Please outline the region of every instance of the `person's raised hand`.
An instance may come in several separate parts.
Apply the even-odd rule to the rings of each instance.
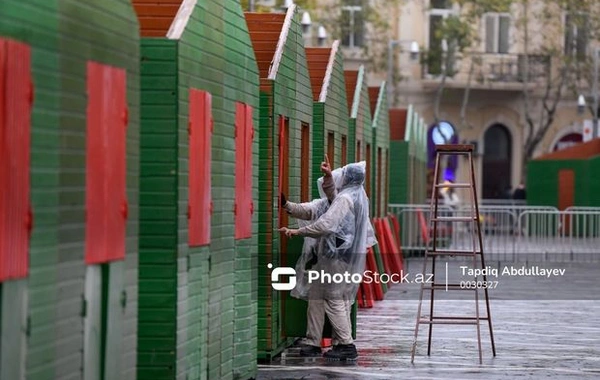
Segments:
[[[327,154],[325,156],[325,162],[324,160],[321,164],[321,170],[324,174],[324,175],[328,177],[332,175],[331,164],[330,166],[329,160]]]
[[[283,192],[280,195],[280,203],[281,207],[285,207],[285,206],[287,202],[287,200]]]

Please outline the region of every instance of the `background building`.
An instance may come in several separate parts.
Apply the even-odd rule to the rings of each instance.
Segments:
[[[355,69],[364,63],[369,69],[369,84],[376,84],[387,78],[391,107],[405,107],[412,104],[429,126],[429,145],[446,141],[476,144],[478,155],[476,161],[478,192],[482,198],[501,198],[526,178],[526,162],[542,154],[565,148],[592,136],[594,78],[592,72],[598,37],[599,5],[592,1],[486,0],[476,2],[445,0],[331,0],[318,2],[302,1],[312,20],[322,24],[333,37],[341,39],[347,69]],[[466,174],[460,161],[449,163],[448,178],[459,180]],[[577,105],[578,95],[584,96],[587,112],[578,112]]]

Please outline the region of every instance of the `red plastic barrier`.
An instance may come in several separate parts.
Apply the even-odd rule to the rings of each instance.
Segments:
[[[376,264],[375,254],[372,248],[369,248],[367,254],[367,268],[373,273],[378,272],[377,263]],[[364,284],[372,289],[372,292],[374,296],[374,299],[379,301],[384,299],[384,294],[383,289],[380,283],[374,283],[368,284]]]
[[[394,233],[398,247],[401,247],[400,226],[398,219],[394,216],[396,215],[389,213],[389,218],[392,224]]]
[[[421,209],[417,209],[417,217],[420,225],[422,238],[426,245],[430,244],[429,243],[429,234],[428,227],[426,222],[425,217]]]
[[[403,260],[401,250],[396,240],[392,231],[391,224],[391,221],[388,219],[382,222],[384,233],[386,237],[390,255],[393,262],[394,262],[395,266],[396,273],[402,272],[403,268]]]
[[[386,242],[382,227],[382,220],[378,218],[373,219],[373,224],[379,246],[379,250],[381,254],[382,260],[384,265],[385,273],[390,274],[394,272],[394,268],[392,263],[388,254],[389,251]]]

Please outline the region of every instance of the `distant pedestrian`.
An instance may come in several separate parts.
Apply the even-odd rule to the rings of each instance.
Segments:
[[[521,182],[517,187],[514,192],[513,195],[513,199],[516,200],[526,200],[526,190],[525,186],[523,182]]]
[[[443,200],[443,204],[449,207],[453,209],[457,209],[460,203],[460,199],[454,188],[449,186],[453,183],[449,180],[447,180],[443,183],[448,186],[442,188],[440,191]]]

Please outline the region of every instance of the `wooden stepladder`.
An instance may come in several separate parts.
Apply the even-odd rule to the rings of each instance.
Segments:
[[[496,356],[488,291],[488,287],[468,286],[463,283],[449,283],[447,276],[444,283],[436,278],[435,272],[436,258],[461,256],[467,259],[467,263],[474,269],[486,269],[484,258],[482,233],[476,189],[473,156],[473,145],[465,145],[453,144],[451,145],[436,145],[436,158],[430,207],[429,231],[430,235],[429,244],[425,251],[422,273],[426,273],[428,264],[431,263],[432,282],[421,284],[416,324],[410,362],[414,364],[419,328],[421,324],[429,325],[427,356],[431,354],[433,324],[462,325],[476,325],[480,365],[482,363],[481,329],[480,323],[486,320],[488,325],[493,356]],[[434,313],[434,306],[435,294],[440,291],[466,291],[474,293],[475,309],[475,316],[452,316],[438,315]],[[469,163],[470,181],[466,183],[439,183],[441,163],[443,157],[453,155],[466,156]],[[460,214],[440,210],[439,197],[441,188],[466,189],[469,195],[463,202],[464,207],[470,203],[470,210],[463,211],[466,207],[462,208]],[[447,226],[465,226],[472,242],[472,249],[458,249],[452,248],[452,243],[444,245],[438,239],[441,231],[453,230]],[[429,291],[429,315],[422,315],[423,298],[426,291]],[[483,290],[485,301],[485,316],[480,310],[480,294]],[[483,279],[483,283],[488,283],[486,274],[474,278],[476,283]]]

